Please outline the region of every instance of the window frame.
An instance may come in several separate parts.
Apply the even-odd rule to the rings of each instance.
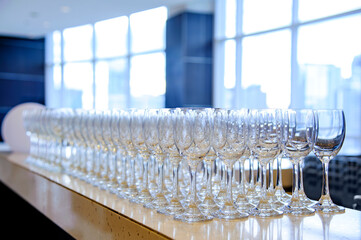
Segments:
[[[235,0],[237,8],[236,12],[236,35],[233,37],[225,37],[222,32],[225,28],[226,1],[222,0],[216,0],[215,5],[215,33],[213,41],[214,41],[214,58],[213,99],[214,107],[226,107],[225,97],[225,93],[227,90],[224,86],[224,45],[225,41],[234,39],[236,42],[236,78],[235,87],[231,89],[233,97],[232,98],[232,108],[241,108],[240,94],[234,94],[242,91],[242,81],[241,77],[242,65],[242,40],[247,37],[260,35],[288,29],[291,33],[291,74],[290,78],[291,82],[291,96],[289,108],[298,108],[300,107],[295,100],[296,96],[294,93],[297,92],[297,82],[299,79],[299,68],[297,52],[298,40],[298,31],[300,27],[337,19],[354,15],[361,13],[361,8],[328,16],[301,22],[298,18],[299,9],[298,8],[299,0],[292,0],[292,17],[290,25],[249,33],[243,33],[242,30],[243,8],[243,0]]]
[[[97,99],[96,88],[96,76],[95,71],[97,63],[103,61],[107,62],[113,60],[126,60],[127,66],[127,78],[126,89],[124,90],[126,94],[126,106],[130,107],[132,105],[132,101],[130,85],[130,81],[131,61],[133,57],[137,56],[150,54],[155,53],[163,53],[165,56],[166,48],[166,44],[164,43],[162,48],[133,53],[131,50],[132,37],[130,25],[130,16],[134,13],[126,15],[120,16],[118,17],[124,17],[124,16],[128,18],[127,35],[127,54],[118,56],[106,57],[96,57],[96,35],[95,26],[96,22],[88,24],[78,26],[91,25],[93,31],[92,38],[92,58],[88,60],[65,61],[64,56],[64,38],[63,34],[65,29],[59,30],[60,34],[60,45],[61,51],[60,62],[54,62],[52,56],[53,55],[48,52],[53,50],[53,46],[52,41],[52,34],[55,32],[52,32],[46,36],[48,43],[46,46],[46,55],[48,58],[45,64],[46,78],[46,85],[48,86],[46,89],[46,97],[45,102],[47,106],[50,105],[50,107],[63,107],[65,102],[64,100],[65,96],[64,91],[65,91],[64,76],[64,65],[70,63],[74,63],[87,62],[91,63],[93,71],[92,88],[93,101],[92,106],[93,110],[97,108],[96,103]],[[56,104],[51,101],[49,94],[49,89],[54,89],[53,76],[49,74],[49,70],[53,73],[54,66],[59,65],[61,69],[61,76],[59,100]],[[164,29],[164,35],[163,37],[165,42],[165,33],[166,29]],[[164,6],[160,7],[166,8],[168,13],[168,9]]]

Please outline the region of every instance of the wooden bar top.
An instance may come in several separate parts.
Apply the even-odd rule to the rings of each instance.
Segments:
[[[244,220],[238,220],[228,221],[216,219],[208,222],[194,223],[190,224],[176,221],[171,217],[160,214],[155,211],[119,198],[115,195],[99,189],[89,184],[65,174],[51,172],[28,165],[25,161],[28,155],[17,153],[0,153],[0,180],[42,213],[75,238],[80,239],[191,239],[332,239],[361,239],[361,212],[347,208],[345,213],[329,215],[317,213],[311,216],[303,217],[298,217],[287,215],[277,218],[269,218],[265,219],[250,217]]]

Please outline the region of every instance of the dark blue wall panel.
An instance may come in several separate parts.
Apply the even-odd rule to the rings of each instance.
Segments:
[[[180,107],[201,106],[212,107],[212,74],[213,48],[212,44],[213,40],[213,14],[194,13],[184,12],[168,19],[167,23],[166,44],[166,79],[167,83],[166,96],[166,107]]]
[[[0,37],[0,124],[8,111],[13,107],[21,103],[28,102],[36,102],[44,104],[45,88],[44,83],[45,43],[44,39],[30,39],[6,37]],[[0,141],[2,141],[1,136],[0,137]]]

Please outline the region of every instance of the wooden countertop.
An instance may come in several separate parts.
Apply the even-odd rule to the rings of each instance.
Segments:
[[[0,180],[64,230],[77,239],[220,239],[328,239],[361,239],[361,212],[347,208],[345,213],[332,215],[318,214],[306,217],[296,217],[285,215],[279,218],[262,219],[253,217],[243,220],[226,221],[215,219],[209,222],[191,224],[175,221],[172,217],[159,214],[155,211],[116,197],[116,196],[77,179],[64,174],[51,172],[28,165],[25,161],[27,155],[16,153],[0,153]]]

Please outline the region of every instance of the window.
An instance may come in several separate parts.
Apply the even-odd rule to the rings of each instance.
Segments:
[[[352,155],[361,154],[361,108],[359,103],[361,98],[361,36],[358,31],[361,27],[361,0],[334,1],[286,0],[269,1],[263,0],[216,0],[215,15],[215,86],[214,102],[216,107],[238,108],[242,107],[255,108],[311,108],[315,109],[330,108],[337,108],[345,110],[347,129],[346,139],[341,153]]]
[[[141,107],[164,107],[165,101],[165,26],[167,18],[167,10],[164,6],[153,9],[94,23],[53,32],[47,36],[46,57],[46,79],[47,83],[46,96],[46,104],[50,107],[65,107],[90,109],[95,108],[99,109]]]

